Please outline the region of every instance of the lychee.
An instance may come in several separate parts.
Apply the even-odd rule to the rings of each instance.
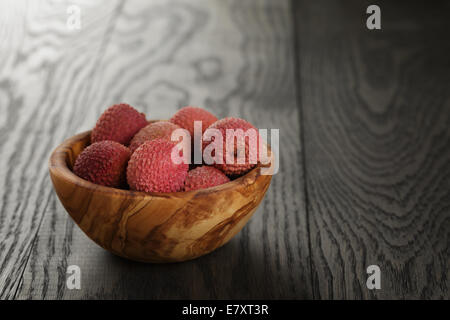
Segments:
[[[123,103],[114,105],[105,110],[98,120],[91,134],[91,141],[92,143],[105,140],[109,140],[118,142],[124,145],[128,145],[130,141],[137,132],[148,124],[144,114],[139,112],[128,104]]]
[[[244,174],[256,166],[259,157],[258,153],[259,135],[257,130],[252,124],[242,119],[229,117],[217,121],[206,129],[216,129],[220,131],[223,139],[223,150],[214,150],[213,156],[218,159],[223,159],[222,164],[214,161],[213,165],[227,175],[232,177]],[[248,135],[243,137],[244,140],[231,137],[227,140],[227,133],[228,129],[233,129],[236,134],[238,133],[237,129],[242,129],[241,133],[245,134],[248,133]],[[203,136],[203,149],[211,143],[214,139],[213,137],[211,142],[206,138],[207,132],[205,132]],[[231,163],[227,163],[227,152],[228,154],[228,158],[232,160]],[[243,163],[238,163],[240,159],[244,160]],[[239,141],[246,142],[240,144]],[[250,148],[252,148],[252,153],[250,153]]]
[[[124,186],[126,181],[126,166],[131,154],[128,148],[117,142],[104,140],[104,141],[96,142],[85,148],[77,158],[74,165],[73,172],[78,176],[93,183],[111,187],[117,187]]]
[[[129,161],[127,171],[127,180],[130,187],[133,190],[148,192],[177,192],[183,189],[188,170],[189,165],[185,163],[176,164],[171,158],[172,150],[177,144],[161,138],[145,142],[135,150]]]
[[[129,147],[132,153],[142,144],[147,141],[156,140],[154,139],[162,138],[171,141],[171,135],[174,130],[181,128],[175,124],[168,121],[159,121],[149,124],[140,130],[133,138],[130,143]]]
[[[229,182],[230,180],[223,172],[213,167],[209,166],[200,166],[188,172],[187,177],[185,183],[185,191],[195,190],[200,189],[207,188],[223,184]]]
[[[187,106],[177,111],[169,121],[176,124],[182,128],[188,130],[192,138],[194,137],[194,121],[202,121],[202,134],[210,125],[218,120],[213,114],[203,109],[197,107]]]

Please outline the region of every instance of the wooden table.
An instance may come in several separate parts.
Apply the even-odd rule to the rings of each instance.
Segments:
[[[382,30],[366,29],[366,1],[211,0],[191,1],[103,1],[81,2],[81,30],[67,28],[67,2],[45,1],[13,1],[0,3],[0,299],[65,299],[186,298],[205,299],[226,298],[353,299],[449,298],[450,208],[450,26],[448,2],[377,1],[382,13]],[[46,166],[51,151],[67,137],[91,128],[106,106],[124,100],[154,119],[165,119],[185,104],[200,105],[222,117],[231,115],[248,119],[259,128],[280,128],[280,169],[258,211],[239,235],[222,248],[202,258],[185,263],[161,265],[135,263],[111,255],[90,241],[69,218],[53,191]],[[66,287],[67,269],[71,264],[81,267],[81,290],[70,290]],[[366,285],[368,265],[379,265],[381,272],[381,290],[369,290]]]

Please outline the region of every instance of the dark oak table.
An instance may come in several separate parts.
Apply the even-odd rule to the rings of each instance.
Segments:
[[[350,299],[449,298],[450,214],[450,37],[449,2],[376,1],[382,12],[382,30],[371,30],[365,28],[367,1],[208,0],[196,1],[103,1],[81,2],[81,30],[67,29],[67,3],[51,1],[16,1],[0,4],[0,299],[34,299],[217,298]],[[153,119],[165,119],[185,104],[200,105],[222,117],[231,115],[247,119],[260,128],[280,128],[280,169],[258,211],[240,234],[222,248],[200,259],[179,264],[153,265],[132,262],[113,256],[90,241],[74,224],[57,199],[49,179],[47,163],[51,150],[66,138],[92,127],[100,113],[110,104],[123,101],[132,104]],[[76,265],[81,268],[81,290],[66,289],[67,266]],[[381,290],[369,290],[366,286],[368,265],[379,265],[381,272]]]

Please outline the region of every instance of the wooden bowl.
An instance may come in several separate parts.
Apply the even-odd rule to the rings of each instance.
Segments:
[[[261,164],[243,176],[228,183],[207,189],[173,193],[147,193],[111,188],[94,184],[75,175],[72,170],[76,157],[90,143],[90,131],[69,138],[56,148],[51,155],[49,163],[50,176],[59,199],[69,214],[86,235],[103,248],[117,255],[137,261],[158,263],[183,261],[196,258],[206,254],[225,244],[242,229],[257,208],[270,185],[271,175],[260,175]]]

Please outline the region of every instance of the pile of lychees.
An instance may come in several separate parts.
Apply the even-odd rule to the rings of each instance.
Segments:
[[[177,142],[171,140],[173,131],[180,128],[188,131],[191,137],[194,137],[194,121],[201,121],[203,135],[207,129],[216,129],[225,134],[228,129],[241,129],[245,131],[251,128],[256,130],[250,123],[242,119],[229,117],[219,120],[212,114],[204,109],[188,106],[181,109],[168,121],[148,122],[144,114],[139,112],[128,104],[117,104],[110,107],[101,115],[91,133],[91,144],[83,150],[76,160],[73,169],[74,173],[80,177],[94,183],[106,186],[148,192],[173,192],[194,190],[211,187],[225,183],[236,177],[243,175],[257,165],[248,159],[248,151],[244,151],[246,156],[244,163],[238,161],[218,163],[193,165],[184,162],[176,163],[171,158],[172,151]],[[240,150],[235,149],[230,152],[236,157]],[[203,141],[201,148],[205,148],[209,142]],[[245,145],[240,147],[248,148],[248,140]],[[226,150],[222,154],[225,159]],[[226,147],[225,137],[223,142]]]

